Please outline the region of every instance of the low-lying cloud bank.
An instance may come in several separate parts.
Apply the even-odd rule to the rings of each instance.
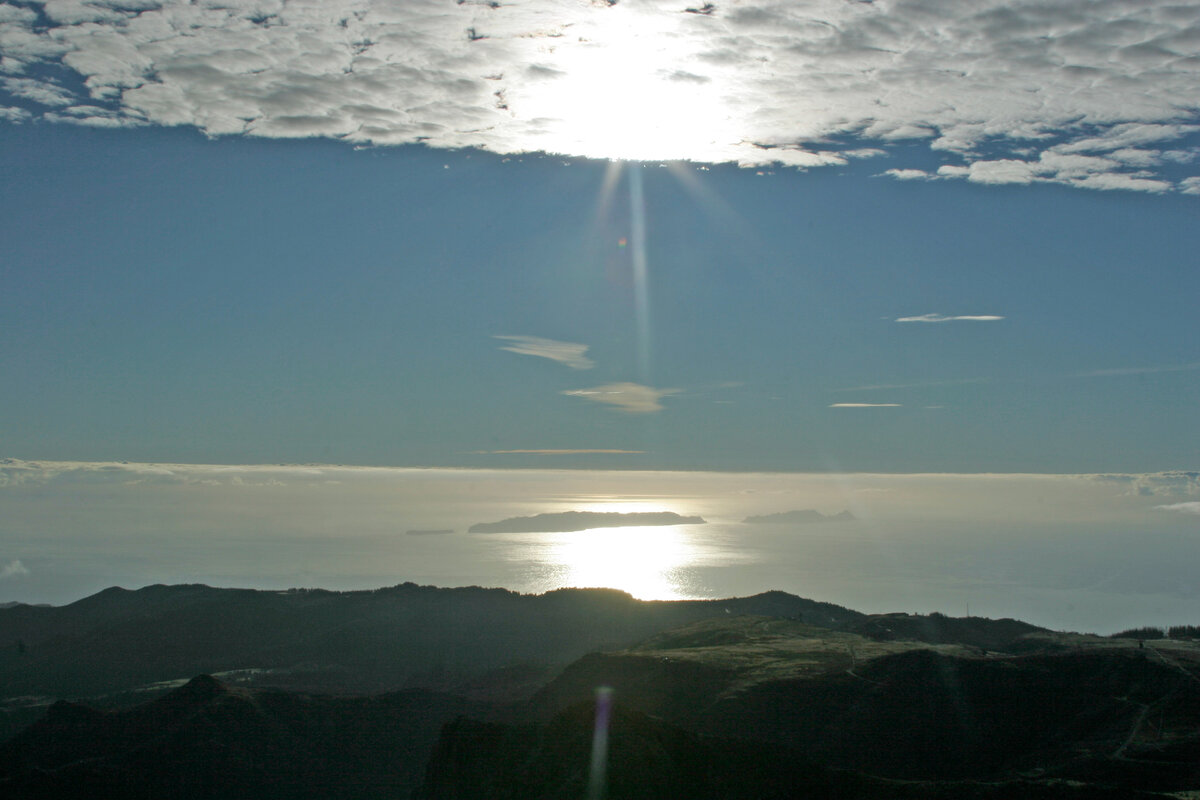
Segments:
[[[856,518],[848,509],[828,516],[812,509],[803,509],[763,515],[754,515],[746,517],[742,522],[750,524],[804,524],[822,522],[841,522],[852,521]]]
[[[1047,0],[947,3],[940,0],[880,0],[873,2],[766,0],[709,4],[701,14],[678,0],[568,4],[547,0],[514,3],[348,0],[315,3],[272,0],[11,0],[0,5],[0,119],[122,128],[148,124],[192,126],[211,136],[330,137],[364,145],[419,144],[447,148],[478,147],[498,153],[550,152],[582,156],[814,167],[879,156],[898,142],[927,144],[921,163],[897,165],[880,173],[901,180],[965,180],[985,184],[1059,183],[1083,188],[1200,194],[1200,179],[1193,168],[1200,117],[1200,6],[1169,0]]]

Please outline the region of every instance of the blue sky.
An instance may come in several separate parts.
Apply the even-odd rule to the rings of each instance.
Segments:
[[[1136,472],[1194,468],[1200,447],[1200,338],[1197,321],[1200,186],[1195,4],[1044,2],[947,9],[925,0],[870,4],[753,2],[701,13],[668,3],[461,5],[442,3],[210,4],[47,1],[0,3],[0,182],[0,311],[7,343],[0,353],[0,454],[26,459],[683,469],[983,472]],[[602,156],[691,159],[614,165]]]
[[[4,258],[3,451],[24,458],[240,463],[309,462],[482,466],[530,465],[678,468],[927,471],[1142,471],[1193,466],[1200,439],[1194,417],[1200,398],[1196,198],[1054,187],[897,182],[879,175],[881,163],[764,175],[730,166],[699,168],[626,167],[603,207],[606,163],[534,155],[505,162],[494,154],[407,146],[357,151],[334,141],[207,140],[189,130],[112,131],[26,122],[2,130],[3,182]],[[639,324],[629,197],[630,170],[642,174],[649,325]],[[624,383],[674,390],[647,413],[562,393]],[[505,335],[585,345],[589,369],[511,350]],[[926,314],[1003,316],[997,321],[896,322]],[[521,450],[623,449],[635,454],[477,454]],[[641,336],[648,340],[649,364],[639,363]],[[900,404],[880,407],[830,407],[840,403]]]
[[[974,610],[1068,627],[1194,622],[1200,443],[1200,3],[1175,0],[729,0],[725,2],[537,0],[0,0],[0,587],[10,598],[61,603],[108,585],[199,580],[220,585],[370,587],[405,580],[511,586],[525,592],[594,581],[648,596],[716,596],[778,588],[870,610]],[[705,527],[623,531],[625,547],[584,532],[508,541],[463,533],[472,525],[511,516],[578,510],[702,513]],[[824,531],[747,531],[743,517],[811,508],[857,518]],[[461,535],[405,537],[405,530],[452,530]]]

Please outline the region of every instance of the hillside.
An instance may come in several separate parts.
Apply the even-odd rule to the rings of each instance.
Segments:
[[[0,744],[0,796],[33,799],[71,796],[221,798],[385,797],[546,799],[579,797],[588,765],[595,688],[608,686],[614,700],[609,798],[677,798],[1102,798],[1200,790],[1200,643],[1178,640],[1149,641],[1051,632],[1013,620],[862,613],[777,592],[719,601],[643,602],[609,590],[566,590],[536,596],[476,588],[440,589],[407,584],[373,592],[260,592],[193,586],[112,589],[63,608],[0,608],[0,634],[13,643],[0,658],[10,741]]]
[[[55,699],[81,699],[116,707],[133,704],[200,674],[215,674],[240,685],[291,689],[296,691],[369,694],[418,687],[455,692],[492,700],[523,700],[562,667],[590,651],[623,648],[663,630],[729,612],[790,617],[838,627],[854,624],[863,614],[775,591],[749,598],[703,601],[645,602],[613,590],[560,590],[537,596],[477,587],[447,589],[404,584],[374,591],[334,592],[321,590],[263,591],[214,588],[202,585],[152,586],[133,591],[114,587],[64,607],[18,606],[0,610],[0,740],[12,735]]]

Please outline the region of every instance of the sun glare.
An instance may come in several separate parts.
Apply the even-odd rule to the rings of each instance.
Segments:
[[[651,26],[652,17],[637,17],[615,6],[606,12],[603,21],[590,28],[582,45],[556,51],[552,64],[558,76],[529,84],[519,96],[510,98],[514,112],[528,119],[546,120],[546,139],[539,144],[552,151],[618,160],[645,161],[700,159],[737,142],[717,85],[709,78],[681,70],[678,65],[686,62],[675,32]]]
[[[667,600],[682,599],[687,596],[679,571],[695,559],[686,531],[672,526],[599,529],[554,535],[547,552],[548,559],[561,566],[563,573],[559,581],[560,585],[580,588],[601,587],[620,589],[642,600]]]
[[[570,510],[601,513],[619,513],[623,514],[664,511],[671,511],[675,509],[665,507],[659,502],[600,499],[571,505]]]

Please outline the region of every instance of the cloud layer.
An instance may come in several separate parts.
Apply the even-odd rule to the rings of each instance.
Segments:
[[[893,143],[923,141],[939,163],[900,166],[885,173],[899,179],[966,180],[986,184],[1050,182],[1095,189],[1200,192],[1200,176],[1185,175],[1200,122],[1200,6],[1169,0],[1055,0],[952,2],[941,0],[758,0],[713,4],[712,13],[696,14],[676,0],[640,0],[613,4],[533,0],[521,3],[353,0],[286,2],[282,0],[14,0],[0,5],[0,118],[112,127],[149,124],[193,126],[210,135],[337,138],[360,144],[424,143],[437,147],[478,147],[501,153],[543,151],[579,155],[816,167],[875,155]]]

